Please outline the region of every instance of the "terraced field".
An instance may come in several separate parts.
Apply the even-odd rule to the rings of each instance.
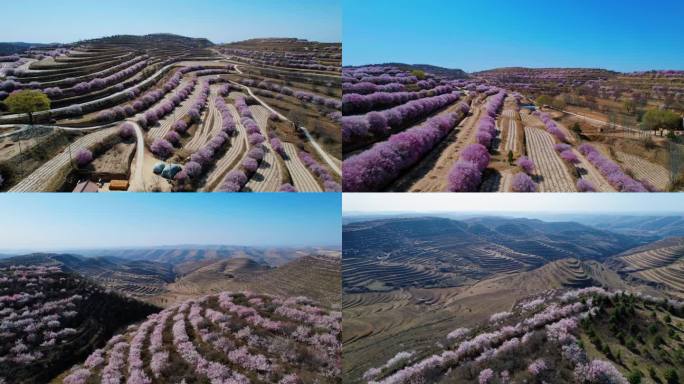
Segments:
[[[519,316],[520,310],[535,314],[557,294],[569,289],[587,289],[590,293],[597,286],[620,290],[636,290],[646,297],[677,297],[676,287],[646,283],[643,277],[630,276],[616,263],[636,262],[656,272],[647,276],[662,282],[669,277],[672,284],[678,284],[677,273],[681,273],[681,265],[664,273],[658,269],[679,262],[677,254],[682,246],[681,239],[644,244],[634,234],[620,235],[570,222],[540,222],[536,220],[483,217],[459,220],[426,217],[358,219],[343,227],[343,339],[344,373],[350,383],[373,382],[384,383],[441,382],[478,382],[478,376],[468,372],[479,372],[491,357],[487,352],[471,362],[478,354],[465,354],[452,363],[451,358],[462,349],[477,344],[461,344],[465,334],[474,336],[490,323],[494,333],[503,329],[502,324],[513,322],[530,323]],[[444,363],[442,380],[435,369]],[[525,377],[526,364],[518,378]],[[426,363],[432,368],[423,371]],[[538,315],[536,321],[547,317]]]
[[[241,164],[250,148],[245,130],[236,114],[231,90],[244,89],[247,103],[256,108],[265,142],[261,145],[266,153],[255,175],[239,189],[246,191],[279,191],[285,183],[306,191],[338,190],[339,174],[323,160],[341,157],[333,151],[339,147],[340,137],[335,111],[339,111],[339,58],[339,45],[281,39],[252,41],[231,49],[215,46],[207,40],[170,35],[148,35],[144,36],[115,36],[72,44],[52,55],[35,60],[28,51],[17,68],[5,68],[0,76],[3,90],[20,91],[31,88],[41,90],[51,99],[53,109],[33,114],[36,121],[49,127],[66,127],[70,133],[98,131],[127,122],[134,123],[143,128],[143,150],[137,152],[135,160],[119,166],[128,170],[129,184],[137,191],[160,190],[166,191],[221,190],[225,176],[230,172],[245,172]],[[39,191],[72,190],[78,181],[89,179],[107,184],[113,176],[105,173],[62,170],[64,162],[46,163],[43,147],[48,147],[50,152],[59,153],[68,149],[64,142],[39,142],[32,137],[38,133],[24,124],[29,117],[0,112],[4,140],[0,165],[4,190]],[[269,141],[276,137],[286,148],[297,148],[318,163],[314,170],[300,162],[298,156],[285,163],[272,149]],[[87,144],[96,159],[118,142],[130,139],[129,131],[118,138],[93,134]],[[266,46],[283,56],[273,64],[257,58],[267,53]],[[272,84],[287,91],[277,97],[270,88]],[[299,60],[305,56],[312,68],[305,70]],[[280,120],[269,123],[270,114],[276,114]],[[233,123],[224,122],[224,115],[233,117]],[[218,110],[219,100],[229,112]],[[43,181],[45,172],[51,173],[50,180]],[[192,161],[196,163],[185,171],[185,166]],[[337,175],[321,180],[323,174]],[[312,51],[302,50],[302,46],[310,46]],[[164,162],[165,173],[160,167],[159,162]],[[288,48],[295,49],[297,53],[288,53]],[[289,117],[295,118],[296,124],[290,123]],[[132,169],[142,163],[142,170]],[[210,91],[206,98],[204,90],[208,87]]]
[[[277,158],[275,153],[269,142],[264,144],[265,154],[259,165],[257,170],[244,187],[245,191],[259,192],[270,191],[277,191],[283,183],[280,162]],[[263,117],[265,112],[258,107],[250,107],[263,134],[266,138],[267,134],[266,122]]]
[[[9,190],[11,192],[44,192],[53,191],[58,188],[69,168],[73,163],[73,155],[80,149],[90,149],[94,146],[116,135],[117,131],[116,128],[106,128],[96,132],[87,134],[73,142],[66,150],[48,161]]]
[[[647,181],[654,186],[662,190],[666,190],[670,182],[670,173],[665,167],[648,161],[638,156],[619,151],[616,151],[616,159],[621,162],[624,168],[632,172],[637,179]]]
[[[684,168],[680,166],[679,155],[670,145],[681,134],[680,129],[669,139],[655,138],[641,130],[602,122],[600,129],[590,128],[592,118],[537,102],[537,84],[518,83],[532,78],[543,84],[546,78],[535,78],[531,69],[499,69],[472,74],[426,65],[399,64],[343,67],[343,87],[342,118],[344,190],[350,192],[445,192],[531,192],[632,192],[665,191],[672,187],[672,182],[684,178]],[[593,81],[603,81],[594,69],[585,71],[590,74],[574,80],[584,93],[596,92]],[[560,78],[575,71],[560,69],[551,82],[570,93],[576,91]],[[581,152],[586,145],[606,149],[602,159]],[[469,106],[464,116],[449,121],[444,118],[458,109],[462,101]],[[517,162],[524,156],[534,162],[524,170]],[[588,110],[588,115],[607,113],[600,110]],[[666,171],[673,163],[676,168],[670,176]],[[475,163],[478,169],[473,171],[468,163]],[[610,102],[610,109],[620,103]],[[581,103],[583,111],[590,109]]]
[[[233,105],[228,105],[228,109],[236,124],[236,133],[231,140],[231,145],[222,158],[217,161],[215,167],[207,177],[207,181],[205,183],[204,191],[212,191],[218,189],[220,181],[222,180],[227,172],[236,167],[237,163],[244,155],[249,145],[246,132],[239,120],[239,114]]]
[[[515,111],[509,110],[505,110],[503,115],[508,118],[508,124],[506,130],[506,140],[504,150],[507,154],[508,151],[515,153],[518,151],[517,144],[517,128],[516,115],[518,115]]]
[[[225,290],[250,290],[255,292],[266,293],[270,292],[274,294],[288,296],[306,295],[332,308],[338,308],[341,295],[341,279],[340,274],[341,262],[339,252],[334,252],[330,254],[322,252],[305,253],[275,269],[271,267],[251,261],[236,268],[225,269],[225,261],[219,261],[212,263],[201,269],[189,273],[168,286],[168,292],[160,296],[163,303],[177,303],[186,298],[195,296],[204,292],[219,292]],[[229,259],[227,263],[234,266],[235,259]]]
[[[346,292],[390,291],[408,287],[428,288],[465,286],[492,276],[514,274],[535,269],[551,261],[570,258],[598,259],[627,250],[636,239],[604,233],[596,233],[594,229],[587,227],[576,233],[558,234],[555,229],[541,227],[532,229],[527,223],[497,219],[474,219],[462,222],[435,218],[380,220],[352,224],[343,226],[343,284]],[[569,263],[560,267],[573,269]],[[580,236],[585,241],[578,241]]]
[[[677,297],[684,297],[684,241],[680,238],[675,238],[655,244],[644,250],[636,250],[625,254],[614,259],[615,267],[620,273],[635,279],[646,284],[661,287],[666,291]]]
[[[281,298],[270,295],[259,295],[248,292],[233,293],[223,292],[216,295],[205,296],[168,308],[109,340],[106,346],[93,352],[84,364],[74,367],[60,382],[69,383],[75,380],[108,380],[111,376],[119,379],[168,382],[195,381],[247,383],[308,382],[333,383],[340,381],[341,360],[340,355],[340,312],[330,312],[305,297]]]
[[[553,137],[548,133],[535,127],[525,127],[526,146],[530,157],[538,167],[537,173],[540,192],[575,192],[576,190],[573,180],[562,160],[553,148],[554,142]]]
[[[0,267],[0,308],[0,322],[5,330],[0,337],[0,358],[3,362],[0,366],[0,381],[18,383],[46,383],[69,366],[85,358],[93,350],[93,346],[105,342],[117,330],[132,322],[139,321],[158,310],[158,308],[123,297],[94,284],[78,275],[65,272],[55,265],[51,267],[13,264],[9,267]]]
[[[287,156],[284,160],[284,163],[288,170],[294,186],[298,191],[305,192],[320,192],[322,191],[321,187],[313,175],[309,172],[307,168],[301,160],[298,154],[297,148],[292,143],[283,143],[284,149]]]

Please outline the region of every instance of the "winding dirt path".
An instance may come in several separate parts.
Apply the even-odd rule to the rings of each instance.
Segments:
[[[144,133],[140,126],[134,121],[129,121],[129,123],[133,124],[135,128],[136,140],[136,153],[134,157],[135,166],[131,171],[131,175],[129,181],[129,191],[138,192],[142,192],[146,191],[143,175],[144,159],[146,147],[145,148]]]
[[[298,127],[305,135],[316,151],[319,155],[337,175],[341,176],[341,160],[329,154],[317,143],[304,126],[300,126]],[[292,122],[286,117],[271,107],[252,92],[250,88],[236,82],[231,81],[232,84],[246,90],[250,96],[256,100],[265,108],[269,111],[277,115],[281,120]]]

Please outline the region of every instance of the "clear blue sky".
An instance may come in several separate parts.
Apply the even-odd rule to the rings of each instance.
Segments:
[[[341,242],[341,194],[331,193],[266,193],[242,194],[220,193],[138,194],[132,193],[88,194],[39,194],[0,194],[0,251],[13,249],[56,250],[67,248],[96,248],[193,244],[268,246],[339,246]]]
[[[399,212],[436,213],[440,212],[501,214],[518,213],[586,214],[590,213],[611,214],[649,214],[680,215],[684,214],[684,193],[536,193],[528,194],[506,193],[441,193],[435,194],[415,193],[371,194],[345,193],[343,197],[343,213],[386,213]]]
[[[537,67],[598,67],[621,71],[657,69],[684,69],[684,1],[680,0],[535,0],[521,1],[499,0],[478,1],[468,0],[342,0],[343,19],[344,65],[353,65],[389,62],[421,63],[463,69],[469,72],[500,67],[516,66]]]
[[[84,39],[120,34],[144,34],[164,32],[193,37],[205,37],[217,43],[234,41],[257,37],[296,37],[329,42],[339,42],[341,38],[341,5],[339,0],[112,0],[21,0],[17,1],[2,1],[1,9],[3,20],[0,30],[0,42],[18,41],[34,43],[61,42],[66,43]]]

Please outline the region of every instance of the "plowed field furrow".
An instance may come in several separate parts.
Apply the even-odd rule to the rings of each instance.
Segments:
[[[539,177],[538,183],[540,192],[576,192],[575,184],[564,163],[553,147],[555,143],[553,137],[547,132],[537,128],[531,127],[525,127],[525,136],[528,153],[530,157],[535,163]]]
[[[621,162],[623,169],[632,171],[636,179],[648,181],[651,184],[661,190],[666,190],[669,184],[669,172],[665,167],[648,161],[638,156],[625,153],[626,152],[616,151],[617,160]]]
[[[298,155],[297,149],[293,144],[284,142],[283,145],[288,158],[284,162],[288,170],[293,181],[294,187],[300,192],[321,192],[322,188],[300,159]]]

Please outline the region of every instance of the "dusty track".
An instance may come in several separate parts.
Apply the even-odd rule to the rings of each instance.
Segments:
[[[341,160],[340,160],[329,154],[316,142],[304,126],[300,126],[297,128],[301,129],[318,154],[336,174],[341,176]],[[238,83],[230,81],[232,84],[246,90],[249,94],[252,97],[271,113],[275,113],[280,118],[285,121],[290,121],[289,119],[264,102],[257,96],[253,93],[251,89]]]
[[[461,121],[451,134],[456,136],[451,138],[452,142],[445,148],[441,150],[439,157],[434,165],[427,173],[409,187],[408,191],[413,192],[442,192],[447,189],[448,173],[455,162],[457,161],[461,151],[468,145],[475,142],[476,128],[477,121],[479,120],[481,112],[480,106],[476,107],[471,107],[471,114]],[[448,136],[446,140],[450,140]]]

